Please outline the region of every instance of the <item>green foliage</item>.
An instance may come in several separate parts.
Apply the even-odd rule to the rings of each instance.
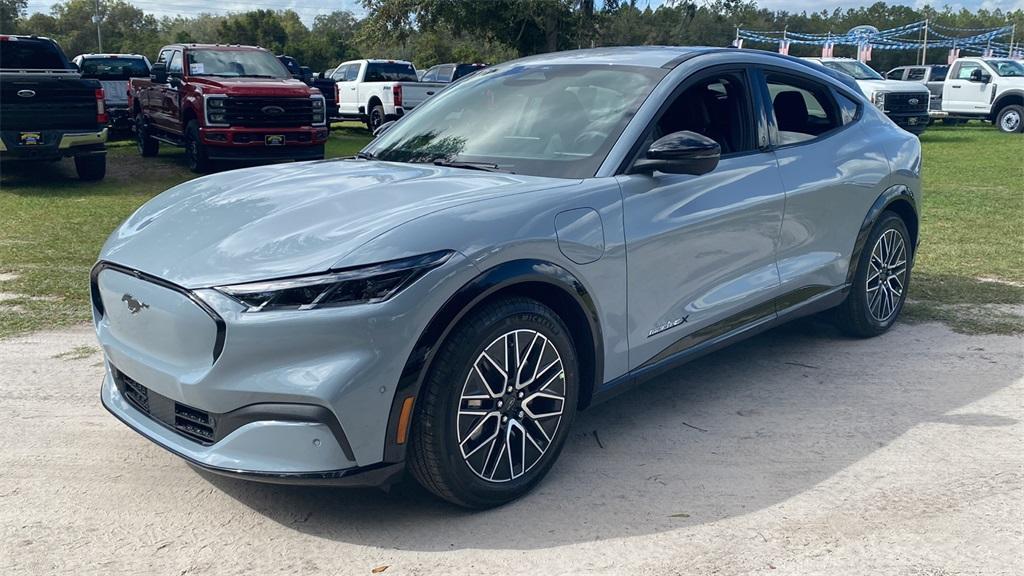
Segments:
[[[24,15],[27,8],[27,0],[0,0],[0,33],[13,33],[18,31],[20,21]]]

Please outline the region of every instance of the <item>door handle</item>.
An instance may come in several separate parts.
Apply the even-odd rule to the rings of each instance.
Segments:
[[[961,85],[951,85],[952,88],[960,88],[963,86]]]
[[[429,96],[433,95],[436,93],[433,91],[428,91],[425,93]]]

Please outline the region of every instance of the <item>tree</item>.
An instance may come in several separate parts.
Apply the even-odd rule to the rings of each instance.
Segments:
[[[18,31],[19,22],[23,17],[27,8],[28,0],[0,0],[0,33],[14,33]]]

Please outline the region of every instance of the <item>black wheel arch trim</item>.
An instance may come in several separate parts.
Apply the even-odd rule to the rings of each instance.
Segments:
[[[995,119],[1005,107],[1013,104],[1008,104],[1006,100],[1015,98],[1023,101],[1019,105],[1024,106],[1024,90],[1015,89],[1011,89],[1000,95],[993,103],[991,113],[992,118]]]
[[[897,202],[906,202],[910,206],[913,213],[914,222],[908,222],[907,226],[913,236],[910,264],[912,268],[916,252],[917,244],[919,240],[919,233],[915,233],[919,225],[919,208],[917,199],[912,190],[907,185],[896,185],[887,189],[878,196],[866,215],[858,232],[852,252],[846,280],[847,284],[852,284],[857,272],[860,256],[866,244],[871,231],[882,214]]]
[[[383,462],[394,463],[404,461],[407,443],[399,445],[396,441],[401,411],[405,400],[410,397],[416,398],[438,350],[451,331],[476,305],[500,291],[520,285],[543,284],[559,290],[573,299],[584,313],[592,339],[594,383],[580,383],[594,392],[603,378],[603,339],[596,305],[589,292],[578,278],[559,264],[539,259],[519,259],[505,262],[485,270],[456,291],[435,314],[417,340],[405,364],[394,395],[388,421]]]

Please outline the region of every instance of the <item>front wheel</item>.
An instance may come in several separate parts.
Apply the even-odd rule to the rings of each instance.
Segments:
[[[1024,132],[1024,106],[1016,105],[1010,105],[1002,108],[997,116],[996,125],[1002,133],[1017,133]]]
[[[192,172],[199,173],[203,173],[209,171],[211,162],[208,157],[207,148],[200,138],[199,127],[197,121],[193,120],[188,123],[186,128],[185,139],[185,153],[188,167]]]
[[[159,141],[155,140],[150,133],[150,130],[143,114],[140,112],[136,114],[134,122],[137,147],[142,157],[152,157],[157,155],[159,151]]]
[[[896,213],[885,211],[874,226],[863,249],[857,264],[857,271],[847,299],[837,310],[838,326],[846,333],[860,337],[869,337],[882,334],[894,324],[904,304],[909,286],[913,249],[909,233],[903,220]]]
[[[553,311],[537,301],[517,296],[488,303],[461,322],[441,347],[418,398],[410,439],[409,468],[419,483],[439,497],[466,508],[489,508],[518,498],[533,488],[550,470],[562,448],[575,413],[579,387],[577,357],[568,329]]]

